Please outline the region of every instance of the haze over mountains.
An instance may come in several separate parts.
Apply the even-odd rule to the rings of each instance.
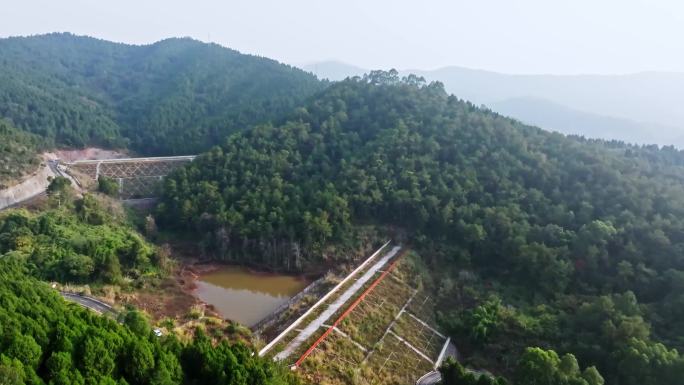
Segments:
[[[187,153],[201,151],[222,140],[225,135],[245,126],[274,119],[281,116],[327,86],[308,73],[269,59],[247,55],[213,44],[207,45],[191,39],[169,39],[145,46],[133,46],[66,34],[52,34],[25,38],[0,39],[0,114],[14,125],[65,145],[99,144],[130,147],[147,154]],[[617,76],[601,75],[562,76],[546,75],[512,75],[455,67],[447,67],[431,71],[403,70],[400,75],[412,73],[425,77],[429,81],[441,81],[449,93],[530,124],[564,133],[643,144],[673,145],[684,147],[684,74],[651,72]],[[303,67],[320,78],[335,80],[366,73],[367,69],[333,61],[327,61]]]
[[[684,73],[647,72],[624,75],[515,75],[463,68],[454,66],[431,70],[401,70],[400,74],[405,75],[411,73],[425,77],[429,81],[442,81],[448,92],[479,105],[483,104],[497,112],[546,129],[594,138],[615,139],[633,143],[684,146],[684,109],[680,108],[684,103]],[[322,78],[340,80],[348,76],[362,75],[369,70],[340,62],[326,61],[302,67]]]

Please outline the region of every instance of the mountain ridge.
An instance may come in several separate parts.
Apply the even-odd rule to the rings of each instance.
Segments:
[[[589,137],[621,140],[643,144],[673,144],[681,146],[681,137],[684,133],[684,114],[678,106],[684,103],[684,73],[647,71],[632,74],[610,75],[554,75],[508,74],[456,66],[447,66],[432,70],[400,70],[399,74],[406,75],[410,73],[425,77],[429,81],[441,81],[448,92],[479,105],[485,105],[496,110],[496,106],[507,100],[526,98],[542,99],[566,109],[573,109],[578,118],[576,122],[569,122],[565,125],[568,129],[541,125],[542,128],[559,130],[566,134],[583,133]],[[581,122],[594,120],[596,114],[611,119],[613,123],[623,120],[622,130],[630,132],[641,126],[637,134],[615,136],[613,131],[608,134],[599,129],[589,132],[577,125]],[[531,119],[529,114],[520,114],[507,109],[508,116],[534,124],[541,119]],[[368,71],[355,67],[354,75]],[[341,80],[342,74],[331,76],[331,80]],[[315,65],[308,65],[307,70],[316,70]],[[334,66],[333,62],[328,61],[326,66]],[[652,137],[648,142],[640,139]],[[531,104],[524,108],[529,109],[535,106]],[[555,117],[558,122],[563,115]],[[670,84],[673,78],[675,85]],[[653,130],[658,127],[663,130]]]
[[[58,145],[79,146],[91,144],[119,147],[129,147],[143,154],[173,154],[199,152],[221,141],[229,134],[252,124],[264,122],[279,117],[325,86],[314,76],[294,67],[269,59],[240,53],[232,49],[187,38],[169,38],[152,44],[135,46],[65,33],[0,39],[0,115],[17,127],[48,138]]]
[[[488,107],[504,115],[520,120],[526,124],[542,127],[548,130],[555,131],[568,135],[578,135],[590,138],[594,137],[597,132],[601,132],[601,139],[610,140],[619,140],[635,144],[646,144],[673,145],[679,148],[684,148],[684,143],[673,128],[660,125],[637,122],[627,119],[579,111],[547,100],[530,97],[517,97],[493,103]],[[660,137],[653,133],[660,132]]]

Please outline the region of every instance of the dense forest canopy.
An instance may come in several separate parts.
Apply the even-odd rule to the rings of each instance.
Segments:
[[[0,215],[0,255],[11,253],[15,258],[23,260],[28,270],[33,276],[49,281],[83,284],[98,282],[108,284],[122,284],[124,277],[133,280],[157,274],[168,262],[165,257],[121,219],[110,214],[111,209],[100,199],[92,195],[86,195],[81,199],[62,201],[59,208],[51,208],[38,213],[32,213],[25,210],[11,210]]]
[[[182,342],[173,335],[158,337],[153,333],[147,321],[139,312],[129,312],[123,319],[123,325],[112,319],[94,313],[75,304],[68,304],[46,284],[28,276],[22,263],[11,254],[0,259],[0,383],[10,385],[30,384],[35,385],[49,384],[60,385],[103,384],[156,385],[187,384],[232,384],[236,385],[255,384],[293,384],[297,382],[285,371],[268,360],[258,358],[249,348],[240,344],[230,345],[224,341],[215,346],[200,330],[192,341]]]
[[[575,354],[583,366],[596,365],[609,384],[668,384],[683,376],[684,360],[674,348],[684,349],[682,280],[684,269],[684,155],[673,148],[639,147],[617,142],[591,141],[532,128],[447,95],[440,83],[425,84],[419,77],[398,78],[395,72],[373,72],[369,76],[342,81],[321,92],[280,126],[260,125],[234,136],[167,178],[159,211],[165,224],[200,233],[218,256],[246,247],[279,256],[273,263],[287,266],[298,250],[316,250],[325,244],[350,242],[358,222],[407,228],[415,245],[433,265],[442,303],[441,323],[476,350],[492,350],[487,362],[510,374],[526,346],[540,346]],[[312,252],[305,263],[321,263]],[[493,335],[507,342],[492,343]]]
[[[130,148],[144,154],[187,154],[206,150],[229,134],[252,124],[276,119],[300,104],[308,97],[327,85],[306,72],[269,59],[242,54],[215,44],[207,44],[191,39],[167,39],[151,45],[134,46],[66,34],[50,34],[37,36],[0,39],[0,116],[9,120],[17,127],[40,135],[59,145],[73,146],[96,145]]]
[[[36,135],[21,131],[12,126],[7,122],[0,119],[0,188],[11,181],[15,181],[20,177],[36,169],[40,163],[40,158],[36,155],[46,142]]]
[[[170,272],[173,265],[167,246],[156,247],[135,229],[143,219],[127,211],[119,202],[100,194],[88,193],[77,195],[68,178],[59,176],[51,179],[47,192],[47,200],[38,204],[40,208],[32,210],[22,208],[10,209],[0,212],[0,257],[6,255],[23,262],[26,272],[38,279],[68,284],[116,285],[123,288],[138,287],[156,283]]]

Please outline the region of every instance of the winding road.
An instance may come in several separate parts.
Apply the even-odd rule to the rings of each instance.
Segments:
[[[77,304],[101,314],[110,313],[116,313],[113,307],[105,303],[94,298],[72,293],[60,292],[60,295],[66,300],[77,303]]]

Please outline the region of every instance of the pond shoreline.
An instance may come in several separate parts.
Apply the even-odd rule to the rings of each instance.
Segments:
[[[257,268],[247,265],[243,265],[235,263],[225,263],[213,261],[207,262],[194,262],[184,265],[184,268],[189,270],[189,272],[198,276],[214,272],[223,268],[232,268],[230,267],[245,269],[251,274],[258,276],[290,276],[300,280],[311,280],[312,275],[304,273],[294,274],[284,272],[280,272],[272,270],[266,270]]]
[[[193,296],[207,308],[218,314],[220,318],[234,320],[246,326],[257,325],[274,312],[279,310],[289,303],[292,298],[296,297],[311,284],[311,280],[304,275],[281,274],[262,271],[240,265],[217,263],[194,263],[184,268],[185,285],[186,291]]]

